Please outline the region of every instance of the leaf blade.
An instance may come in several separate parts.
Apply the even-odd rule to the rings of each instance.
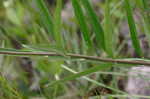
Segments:
[[[89,33],[90,31],[88,28],[87,23],[86,23],[84,15],[81,7],[78,1],[76,0],[72,0],[72,3],[75,15],[77,19],[80,26],[82,33],[83,31],[83,36],[86,43],[89,48],[91,49],[92,45],[92,44]]]
[[[41,15],[41,20],[44,25],[46,28],[48,32],[48,33],[52,34],[53,32],[53,26],[52,17],[49,12],[48,8],[47,8],[45,3],[44,0],[35,0],[36,4],[38,7],[40,11],[39,11]]]
[[[125,5],[125,9],[127,14],[128,23],[130,30],[130,34],[133,46],[135,50],[135,52],[136,52],[138,56],[142,56],[142,49],[141,49],[137,34],[137,31],[135,23],[133,16],[133,11],[132,13],[131,7],[129,1],[130,0],[125,0],[124,5]]]
[[[99,24],[99,20],[91,5],[88,0],[81,0],[82,4],[84,7],[90,19],[89,20],[91,24],[94,31],[97,42],[99,47],[103,49],[104,51],[105,49],[105,42],[104,35],[104,31],[100,23]]]

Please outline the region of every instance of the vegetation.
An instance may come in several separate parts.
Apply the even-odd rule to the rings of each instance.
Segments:
[[[127,78],[127,72],[131,66],[144,65],[150,66],[150,52],[149,54],[150,46],[150,2],[147,0],[98,0],[75,0],[5,0],[1,0],[0,3],[0,91],[0,95],[1,99],[75,99],[86,99],[91,96],[99,96],[92,99],[98,99],[102,96],[106,96],[110,99],[114,99],[114,97],[118,97],[120,99],[125,99],[125,97],[131,97],[124,89],[120,87],[120,81]],[[138,95],[133,97],[147,97]]]

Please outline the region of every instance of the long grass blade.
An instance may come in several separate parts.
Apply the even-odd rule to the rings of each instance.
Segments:
[[[114,37],[113,34],[113,30],[111,18],[110,11],[109,3],[110,5],[110,0],[106,0],[105,11],[105,43],[106,51],[110,57],[113,57],[113,51],[115,46],[114,45],[113,40],[114,42],[113,37]]]
[[[90,33],[90,31],[85,20],[85,18],[81,7],[78,0],[72,0],[72,3],[74,10],[75,15],[80,26],[81,32],[82,30],[83,36],[85,41],[88,46],[89,49],[91,49],[92,45],[92,41],[91,41],[89,33]]]
[[[38,8],[39,8],[40,11],[39,11],[41,18],[42,23],[44,24],[48,32],[48,33],[52,34],[53,32],[53,25],[52,18],[46,5],[44,1],[45,0],[35,0],[36,3]]]
[[[104,84],[103,84],[100,82],[87,77],[84,77],[82,78],[88,81],[93,83],[94,84],[98,85],[99,86],[103,86],[101,87],[107,88],[120,93],[124,93],[125,95],[125,92],[118,90],[114,88],[112,88]],[[62,66],[62,67],[70,72],[74,73],[75,74],[79,72],[74,71],[74,70],[69,68],[66,66]],[[114,75],[113,72],[112,75]]]
[[[56,11],[55,9],[54,20],[55,20],[54,25],[54,33],[55,39],[57,44],[55,45],[59,45],[57,46],[61,47],[63,46],[63,37],[61,32],[62,26],[61,16],[62,4],[62,0],[57,0]]]
[[[142,10],[143,11],[141,11],[143,16],[144,22],[144,28],[146,36],[149,42],[149,46],[150,44],[150,18],[149,11],[150,13],[150,8],[148,4],[148,1],[146,0],[142,0],[141,2],[142,8],[141,6]]]
[[[89,74],[94,73],[98,71],[106,69],[111,67],[113,65],[105,64],[100,65],[102,66],[98,66],[90,68],[82,72],[80,72],[76,74],[71,75],[67,77],[65,77],[65,78],[55,82],[55,81],[49,85],[52,85],[58,83],[62,83],[72,80],[85,76]]]
[[[95,34],[95,37],[97,41],[99,47],[105,50],[105,42],[104,35],[104,31],[100,23],[98,18],[91,5],[89,1],[87,0],[81,0],[82,4],[84,7],[86,11],[88,16],[89,16],[89,20],[91,24]]]
[[[138,56],[142,56],[142,52],[138,38],[137,34],[138,36],[136,27],[135,22],[133,17],[133,13],[130,5],[129,0],[125,0],[124,5],[125,3],[125,8],[127,15],[128,22],[130,30],[131,40],[132,38],[132,43],[136,53],[137,53]]]

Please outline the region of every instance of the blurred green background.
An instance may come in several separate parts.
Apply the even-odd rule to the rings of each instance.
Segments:
[[[103,94],[102,90],[98,90],[97,94],[101,93],[98,98],[102,95],[113,94],[120,94],[122,95],[127,94],[123,88],[119,87],[120,80],[126,79],[129,67],[134,65],[116,64],[112,64],[105,62],[98,62],[90,60],[78,59],[73,59],[70,57],[66,57],[65,54],[70,53],[107,58],[133,60],[141,59],[145,60],[150,58],[149,48],[150,40],[150,10],[149,6],[150,2],[147,0],[0,0],[0,51],[16,52],[20,51],[35,52],[54,52],[65,56],[64,57],[56,56],[29,56],[19,55],[21,56],[0,55],[0,95],[1,99],[81,99],[85,95],[85,99],[89,96],[95,95],[95,91],[90,90],[98,86],[102,88],[106,89],[106,94]],[[108,99],[114,99],[110,95]],[[93,97],[92,99],[98,99]]]

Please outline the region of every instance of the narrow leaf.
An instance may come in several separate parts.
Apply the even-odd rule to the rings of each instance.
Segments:
[[[113,40],[114,42],[113,37],[114,37],[113,34],[113,30],[111,18],[110,13],[110,5],[109,7],[110,0],[106,0],[105,11],[105,43],[106,51],[110,57],[114,57],[113,56],[114,45]]]
[[[41,20],[45,26],[48,31],[48,32],[52,34],[53,32],[53,25],[52,18],[49,12],[48,8],[47,8],[45,3],[44,0],[35,0],[36,3],[38,8],[39,8],[40,11],[38,12],[40,12]]]
[[[138,38],[137,34],[138,36],[137,31],[134,19],[133,18],[133,13],[131,9],[131,7],[129,1],[130,0],[125,0],[124,4],[125,2],[125,8],[127,15],[128,22],[130,30],[131,40],[132,38],[132,43],[134,47],[135,51],[136,52],[138,56],[142,56],[142,52]]]
[[[81,0],[82,4],[84,7],[89,17],[89,20],[91,24],[94,31],[96,40],[97,40],[98,46],[104,49],[105,51],[105,42],[104,35],[104,31],[100,23],[98,18],[91,5],[89,1],[87,0]]]
[[[150,11],[150,8],[148,4],[149,1],[145,0],[141,0],[143,1],[141,5],[142,5],[141,9],[142,7],[142,11],[141,11],[143,16],[144,24],[144,28],[146,36],[147,40],[148,38],[149,44],[150,46],[150,13],[149,15]]]
[[[54,21],[55,19],[54,26],[54,33],[55,39],[57,44],[55,45],[59,45],[57,46],[62,47],[63,43],[63,39],[62,41],[63,37],[61,31],[62,26],[60,25],[62,25],[61,16],[62,4],[62,0],[57,0],[57,4],[54,16]]]
[[[85,19],[82,9],[80,6],[79,1],[77,0],[72,0],[72,3],[74,10],[75,15],[80,26],[81,30],[83,34],[84,39],[86,43],[88,46],[88,48],[91,48],[92,46],[92,44],[89,33],[90,33],[90,30],[89,30],[86,22]]]
[[[85,76],[89,74],[94,73],[98,71],[103,70],[107,68],[109,68],[113,65],[105,64],[100,65],[102,66],[96,66],[88,69],[82,72],[80,72],[76,74],[74,74],[64,78],[64,79],[56,81],[54,81],[54,82],[49,85],[51,85],[59,83],[62,83],[72,80],[79,78],[83,76]]]

